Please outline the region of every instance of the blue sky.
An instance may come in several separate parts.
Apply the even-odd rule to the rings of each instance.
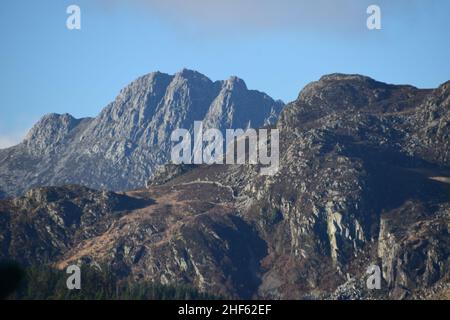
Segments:
[[[157,70],[172,74],[185,67],[202,72],[213,80],[225,79],[232,75],[237,75],[245,80],[249,88],[264,91],[273,97],[288,102],[294,100],[303,86],[325,74],[336,72],[365,74],[383,82],[412,84],[419,87],[434,87],[450,79],[450,18],[450,1],[446,0],[251,0],[71,0],[44,0],[40,1],[18,0],[3,0],[0,6],[0,93],[0,148],[17,143],[41,116],[49,112],[63,113],[67,112],[77,117],[94,116],[116,96],[121,88],[140,75]],[[366,8],[371,4],[379,4],[382,14],[382,30],[370,31],[366,28]],[[70,31],[66,27],[66,9],[71,3],[81,7],[81,30]]]

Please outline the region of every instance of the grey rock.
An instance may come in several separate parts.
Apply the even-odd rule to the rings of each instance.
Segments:
[[[283,106],[283,102],[275,101],[265,94],[254,90],[248,90],[243,80],[233,77],[228,80],[213,82],[205,76],[197,72],[185,69],[173,76],[158,72],[152,73],[139,78],[123,89],[114,101],[110,104],[95,118],[76,119],[67,114],[62,115],[52,114],[44,116],[31,130],[24,141],[17,146],[0,151],[0,187],[3,191],[3,196],[20,195],[31,187],[47,185],[58,186],[68,184],[79,184],[98,189],[116,190],[127,190],[144,186],[156,167],[169,161],[171,144],[170,135],[174,129],[181,128],[192,130],[195,121],[204,121],[206,125],[223,130],[230,128],[258,127],[275,122]]]
[[[129,209],[114,209],[110,202],[84,191],[60,190],[32,191],[21,198],[0,201],[0,231],[2,254],[6,257],[20,257],[23,251],[27,260],[41,259],[40,252],[54,252],[50,260],[61,268],[72,262],[91,264],[107,263],[122,276],[165,283],[187,283],[201,290],[242,298],[305,299],[405,299],[448,298],[450,273],[450,171],[448,138],[449,134],[449,83],[434,90],[384,84],[363,76],[335,74],[326,76],[306,87],[296,100],[285,107],[276,125],[280,132],[280,170],[273,176],[260,176],[258,166],[246,165],[181,166],[168,165],[158,169],[146,188],[119,195],[108,193],[108,199],[141,204]],[[79,242],[73,244],[70,226],[76,225],[93,203],[105,203],[108,210],[100,211],[98,216],[88,215],[92,222],[76,228]],[[366,270],[374,263],[382,268],[382,291],[370,291],[366,286]],[[72,130],[69,121],[61,121],[61,140],[71,139]],[[226,121],[234,121],[227,111],[233,108],[214,108]],[[65,199],[72,203],[75,196],[77,209],[62,205]],[[36,220],[34,208],[40,208]],[[51,226],[50,230],[41,227],[47,224]]]

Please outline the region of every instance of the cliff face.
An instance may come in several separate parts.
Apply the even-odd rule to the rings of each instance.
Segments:
[[[225,81],[213,82],[205,76],[195,71],[184,70],[173,76],[157,72],[139,78],[122,90],[114,102],[107,106],[96,118],[76,119],[67,114],[61,115],[51,114],[44,117],[33,127],[24,141],[17,146],[0,151],[0,186],[3,196],[19,195],[34,186],[52,185],[79,184],[98,189],[117,190],[126,190],[144,186],[156,167],[167,162],[170,156],[170,136],[173,130],[178,128],[192,129],[194,121],[204,121],[206,125],[221,129],[234,128],[259,127],[276,121],[283,104],[258,91],[248,90],[243,80],[233,77]]]
[[[450,208],[448,204],[441,206],[437,211],[432,213],[420,203],[411,201],[400,208],[382,216],[380,226],[378,249],[378,255],[383,261],[383,276],[392,292],[392,296],[396,298],[408,297],[412,292],[417,291],[419,297],[423,297],[424,288],[433,288],[433,294],[444,289],[448,290],[449,276],[450,238],[448,231],[450,218],[449,212]]]
[[[26,257],[27,261],[42,259],[39,252],[51,252],[50,261],[61,268],[73,262],[89,264],[108,263],[121,276],[167,283],[188,283],[209,292],[244,298],[427,298],[449,298],[450,252],[450,177],[449,138],[450,120],[449,105],[450,87],[447,83],[434,90],[422,90],[409,86],[387,85],[362,76],[334,74],[322,78],[306,87],[296,100],[285,107],[276,126],[280,131],[280,168],[275,176],[261,176],[258,167],[249,165],[179,166],[169,165],[159,170],[147,188],[122,194],[104,193],[83,189],[37,189],[20,198],[0,202],[2,256],[15,258]],[[366,288],[366,270],[372,265],[379,265],[383,274],[382,290],[371,291]],[[77,224],[76,231],[60,224],[55,232],[51,221],[81,221],[92,218],[89,224]],[[98,203],[102,209],[93,217],[91,210]],[[26,222],[38,207],[39,218]],[[70,120],[64,128],[70,128]]]
[[[122,211],[141,206],[145,203],[129,197],[108,192],[98,192],[84,187],[69,186],[58,188],[45,187],[28,191],[25,196],[12,200],[5,200],[0,203],[1,220],[0,225],[1,233],[0,238],[2,246],[1,259],[12,257],[23,264],[34,263],[47,263],[56,259],[65,251],[83,239],[91,237],[106,230],[116,214],[120,215]]]
[[[263,277],[269,285],[262,285],[262,295],[291,297],[313,292],[320,288],[327,289],[351,278],[362,278],[370,264],[379,264],[385,275],[387,295],[394,298],[414,296],[416,290],[444,284],[449,271],[448,239],[450,188],[450,165],[448,141],[450,126],[448,97],[450,93],[448,83],[435,90],[421,90],[408,86],[387,85],[362,76],[330,75],[306,87],[301,93],[298,100],[286,107],[281,116],[278,125],[282,132],[281,150],[285,151],[281,161],[281,170],[272,181],[257,182],[250,188],[260,194],[254,211],[259,222],[265,218],[263,212],[279,214],[275,226],[261,228],[263,233],[275,246],[270,251],[272,270]],[[286,270],[285,261],[291,263],[287,276],[279,277]],[[332,266],[331,270],[321,270],[323,265]]]

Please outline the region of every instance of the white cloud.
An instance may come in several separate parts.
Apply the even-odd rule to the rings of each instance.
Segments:
[[[348,31],[352,33],[356,32],[365,31],[367,15],[366,10],[369,5],[373,4],[373,0],[226,0],[130,0],[126,1],[114,0],[102,0],[102,4],[105,11],[109,11],[124,5],[136,8],[141,12],[156,15],[165,19],[175,26],[190,27],[212,33],[219,32],[238,31],[242,32],[251,31],[260,31],[282,30],[286,31],[307,29],[318,31],[324,30],[329,31]],[[403,16],[418,0],[399,0],[395,1],[377,0],[377,4],[389,11],[401,9]]]
[[[23,131],[15,133],[9,134],[0,134],[0,149],[4,149],[19,144],[25,137],[28,131],[27,129],[27,131]]]

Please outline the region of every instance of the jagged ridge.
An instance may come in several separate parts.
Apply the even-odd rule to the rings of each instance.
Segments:
[[[225,81],[213,81],[198,72],[185,69],[173,76],[158,72],[151,73],[136,80],[122,90],[113,103],[109,105],[95,118],[76,119],[67,114],[62,115],[52,114],[43,117],[32,129],[23,143],[15,147],[0,151],[0,188],[5,194],[18,195],[33,186],[75,184],[79,184],[99,189],[118,190],[126,190],[144,186],[156,167],[167,162],[170,155],[170,135],[175,128],[192,129],[194,121],[204,121],[206,126],[218,128],[218,129],[256,127],[275,122],[283,105],[281,101],[275,101],[265,94],[254,90],[248,90],[243,80],[233,77]]]

